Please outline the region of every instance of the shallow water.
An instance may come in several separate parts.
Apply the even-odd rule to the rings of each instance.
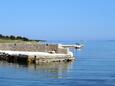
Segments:
[[[73,51],[75,55],[77,58],[77,60],[73,62],[66,63],[60,62],[62,63],[51,63],[47,64],[31,65],[18,64],[14,63],[0,62],[0,86],[115,86],[115,45],[114,47],[115,41],[85,41],[87,42],[83,42],[85,46],[83,49],[76,51],[75,50]]]

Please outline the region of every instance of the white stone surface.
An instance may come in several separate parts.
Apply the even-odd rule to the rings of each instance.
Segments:
[[[35,52],[21,51],[12,51],[4,50],[0,50],[0,52],[5,53],[12,55],[20,55],[18,54],[27,55],[33,55],[46,56],[55,56],[53,57],[60,56],[65,56],[69,55],[69,56],[73,57],[73,53],[71,52],[70,52],[67,54],[55,54],[57,53],[53,54],[45,52]]]

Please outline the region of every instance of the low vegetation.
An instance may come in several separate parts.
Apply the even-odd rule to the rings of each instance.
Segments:
[[[19,36],[15,36],[13,35],[7,36],[0,34],[0,43],[23,43],[21,42],[26,43],[26,42],[31,43],[44,42],[44,40],[33,40],[25,37]]]

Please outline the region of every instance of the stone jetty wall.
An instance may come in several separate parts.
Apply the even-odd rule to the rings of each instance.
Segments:
[[[55,51],[55,53],[66,54],[68,53],[68,49],[66,48],[61,48],[57,45],[59,44],[37,44],[23,43],[0,43],[0,50],[5,50],[18,51],[27,51],[40,52],[48,52]]]
[[[22,63],[26,64],[24,63],[29,64],[27,63],[32,64],[30,63],[34,64],[33,63],[37,64],[42,63],[57,62],[65,62],[74,61],[75,58],[70,56],[71,55],[65,54],[54,54],[56,55],[50,54],[46,56],[45,54],[44,56],[38,55],[21,55],[23,54],[16,55],[18,54],[11,55],[7,53],[1,52],[0,53],[0,61],[5,61],[15,63]]]

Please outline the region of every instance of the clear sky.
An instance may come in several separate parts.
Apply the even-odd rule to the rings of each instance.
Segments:
[[[91,39],[95,40],[102,39],[115,39],[115,0],[0,0],[0,32],[1,34],[10,35],[20,35],[36,39],[55,40],[87,40]]]

